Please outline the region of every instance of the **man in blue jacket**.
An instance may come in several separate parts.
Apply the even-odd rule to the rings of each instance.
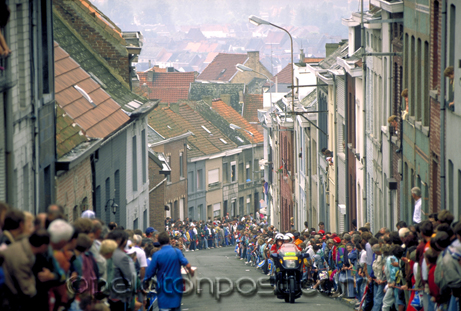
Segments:
[[[162,231],[159,235],[158,240],[162,248],[154,254],[151,262],[147,269],[144,281],[150,280],[155,275],[157,275],[158,304],[160,311],[165,310],[175,311],[180,310],[183,288],[183,280],[181,274],[181,266],[184,266],[193,277],[194,272],[191,268],[191,266],[187,259],[183,256],[182,252],[175,248],[169,245],[169,238],[168,233]]]

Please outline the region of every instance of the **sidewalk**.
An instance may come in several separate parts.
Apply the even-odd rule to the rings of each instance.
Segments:
[[[341,298],[343,297],[337,298],[332,298],[327,294],[322,293],[322,295],[330,299],[338,300],[339,301],[344,305],[352,309],[355,309],[355,299],[353,298]]]

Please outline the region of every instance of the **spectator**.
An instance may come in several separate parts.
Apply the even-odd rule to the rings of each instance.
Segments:
[[[6,0],[2,0],[1,2],[0,0],[0,30],[4,28],[5,28],[8,22],[10,14],[10,11],[5,1]],[[5,58],[9,56],[11,52],[11,51],[8,46],[2,32],[0,31],[0,57]]]
[[[405,102],[405,110],[402,110],[402,120],[406,120],[406,118],[409,112],[408,95],[408,89],[404,89],[401,93],[401,96],[404,98]]]
[[[414,224],[418,224],[421,223],[421,213],[425,214],[423,215],[428,215],[422,210],[421,201],[421,191],[419,187],[415,187],[411,189],[411,193],[412,197],[415,201],[414,209],[413,220]]]
[[[11,246],[4,252],[0,254],[0,262],[3,262],[3,267],[5,275],[5,285],[2,289],[0,295],[0,309],[4,311],[11,310],[30,310],[37,306],[32,304],[31,299],[37,294],[36,281],[32,269],[37,255],[47,252],[50,236],[46,230],[40,229],[28,238],[23,239]],[[39,274],[39,277],[44,276]]]
[[[161,246],[160,250],[153,255],[152,260],[147,270],[145,280],[146,281],[150,280],[153,276],[157,275],[157,283],[161,285],[158,288],[158,305],[160,309],[180,310],[182,294],[183,293],[172,288],[176,282],[182,278],[180,270],[181,265],[185,267],[193,277],[194,273],[189,263],[179,250],[177,250],[169,245],[170,238],[166,232],[159,233],[159,242]],[[174,281],[172,282],[166,282],[166,278]]]
[[[0,238],[0,249],[3,249],[18,240],[19,240],[24,231],[25,225],[25,217],[23,212],[18,210],[11,210],[7,212],[4,222],[3,230],[3,234]]]
[[[391,115],[388,119],[388,124],[389,122],[390,126],[394,128],[394,131],[392,131],[396,134],[398,134],[399,126],[398,119],[396,115]]]

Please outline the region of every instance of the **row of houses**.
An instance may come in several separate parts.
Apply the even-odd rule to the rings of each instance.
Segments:
[[[294,72],[294,89],[270,102],[265,94],[263,127],[267,149],[266,166],[270,183],[269,191],[272,222],[284,229],[289,229],[289,218],[294,217],[297,227],[302,227],[305,220],[314,226],[321,221],[325,222],[327,230],[342,231],[352,228],[353,220],[359,227],[369,222],[373,231],[383,227],[394,228],[399,219],[413,224],[413,199],[410,191],[415,186],[421,188],[423,212],[430,213],[448,208],[459,219],[461,164],[458,159],[460,118],[456,99],[461,91],[457,82],[460,78],[459,49],[461,41],[455,34],[461,28],[457,10],[458,2],[450,0],[421,2],[409,0],[403,1],[370,0],[369,8],[355,12],[341,22],[348,29],[349,37],[339,43],[334,51],[328,52],[325,59],[316,63],[299,62],[288,68]],[[453,74],[443,71],[452,65]]]
[[[114,221],[127,228],[144,228],[148,225],[149,193],[148,162],[148,114],[158,105],[158,101],[144,98],[130,91],[138,82],[133,65],[142,48],[142,35],[138,32],[124,32],[87,0],[70,1],[55,0],[51,1],[7,1],[11,14],[8,24],[2,32],[12,52],[8,58],[1,59],[0,83],[1,87],[0,142],[0,201],[5,201],[17,208],[34,213],[44,212],[49,204],[58,204],[63,207],[67,218],[71,221],[79,217],[84,210],[94,210],[97,216],[107,222]],[[37,21],[31,25],[30,20]]]

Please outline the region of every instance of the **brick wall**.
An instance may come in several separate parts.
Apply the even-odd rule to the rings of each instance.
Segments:
[[[292,176],[294,175],[293,168],[293,146],[292,131],[280,131],[280,158],[284,160],[282,162],[277,169],[284,163],[283,173],[279,174],[280,182],[280,201],[282,206],[281,211],[281,217],[280,222],[281,226],[281,230],[289,230],[289,220],[293,213],[292,190],[292,186],[293,188],[291,177],[287,171],[290,171]]]
[[[109,65],[129,84],[130,82],[128,53],[125,47],[124,40],[113,30],[100,19],[88,13],[87,8],[83,7],[79,0],[74,1],[58,0],[53,0],[54,7],[66,21],[70,26],[74,28],[93,50],[106,60]]]
[[[153,227],[157,230],[164,231],[164,220],[165,216],[164,203],[165,181],[163,184],[158,187],[153,191],[149,193],[149,221],[148,225]],[[159,174],[160,167],[150,158],[148,159],[149,175],[149,184],[151,189],[158,185],[166,176]]]
[[[87,209],[93,210],[92,180],[91,162],[89,156],[77,166],[71,170],[59,175],[56,179],[56,203],[64,207],[66,216],[67,215],[69,222],[74,221],[74,213],[79,218],[84,209]],[[81,205],[85,198],[88,205],[85,208]]]
[[[432,98],[430,100],[430,173],[430,194],[429,207],[431,212],[437,212],[439,208],[441,199],[440,180],[440,165],[438,165],[440,153],[440,103]],[[441,5],[441,1],[436,2],[440,4],[437,8],[435,4],[436,1],[432,0],[430,2],[430,20],[431,24],[430,43],[429,50],[430,48],[430,73],[429,84],[431,90],[438,90],[438,95],[440,95],[440,74],[441,70],[440,66],[441,60],[441,26],[442,22]]]

